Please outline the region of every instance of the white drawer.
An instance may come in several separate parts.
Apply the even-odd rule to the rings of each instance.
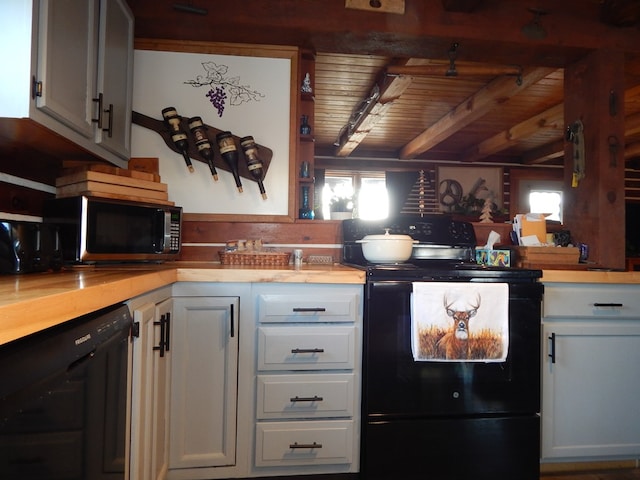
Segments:
[[[260,294],[258,306],[259,310],[259,321],[265,323],[291,323],[322,322],[355,322],[357,317],[359,302],[359,296],[353,293],[342,293],[338,288],[334,291],[318,293],[309,292],[295,295],[291,294]],[[314,289],[311,287],[307,287],[306,291]]]
[[[336,369],[353,369],[355,362],[355,326],[289,326],[285,327],[258,327],[258,370],[307,370]]]
[[[355,375],[350,373],[338,374],[311,374],[261,375],[257,376],[257,419],[264,419],[339,417],[353,417],[354,407]]]
[[[258,422],[256,428],[256,466],[318,465],[319,464],[352,464],[354,426],[352,421],[340,420],[333,421],[283,422]]]
[[[557,284],[545,284],[545,289],[543,305],[543,317],[588,318],[640,318],[640,286],[636,285],[606,284],[571,284],[567,285]]]

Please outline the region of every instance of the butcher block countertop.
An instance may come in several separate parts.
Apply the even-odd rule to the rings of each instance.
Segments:
[[[35,273],[19,275],[0,275],[0,345],[116,303],[121,302],[178,281],[217,282],[268,282],[291,283],[341,283],[364,284],[364,272],[340,265],[304,265],[300,268],[290,267],[275,267],[259,268],[222,266],[218,263],[198,262],[174,262],[160,265],[94,266],[68,268],[58,272]]]
[[[304,265],[298,269],[292,266],[258,268],[231,266],[224,266],[215,262],[173,262],[157,265],[90,266],[70,268],[55,272],[0,276],[0,345],[116,303],[124,301],[178,281],[217,282],[331,283],[364,284],[365,276],[363,271],[340,265]],[[546,283],[615,283],[640,284],[640,272],[544,270],[542,281]]]
[[[587,270],[543,270],[543,276],[541,280],[544,283],[552,283],[556,282],[563,283],[591,283],[614,284],[640,284],[640,271],[620,271],[598,270],[591,271]]]

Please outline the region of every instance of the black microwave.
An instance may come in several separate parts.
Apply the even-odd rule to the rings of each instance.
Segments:
[[[182,208],[168,205],[151,204],[85,196],[52,199],[44,204],[44,221],[58,226],[63,259],[64,263],[76,263],[160,261],[177,259],[181,246]]]

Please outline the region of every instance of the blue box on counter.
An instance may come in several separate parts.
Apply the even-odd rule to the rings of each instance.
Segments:
[[[511,251],[507,249],[494,249],[476,248],[476,263],[489,266],[507,267],[511,267]]]

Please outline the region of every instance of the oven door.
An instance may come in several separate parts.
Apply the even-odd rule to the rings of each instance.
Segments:
[[[534,414],[540,411],[540,312],[543,287],[538,283],[509,284],[509,349],[505,362],[492,363],[456,361],[452,362],[415,362],[411,347],[411,302],[412,283],[407,281],[370,281],[367,285],[367,300],[365,304],[363,411],[367,421],[383,420],[389,418],[406,418],[516,414]]]

